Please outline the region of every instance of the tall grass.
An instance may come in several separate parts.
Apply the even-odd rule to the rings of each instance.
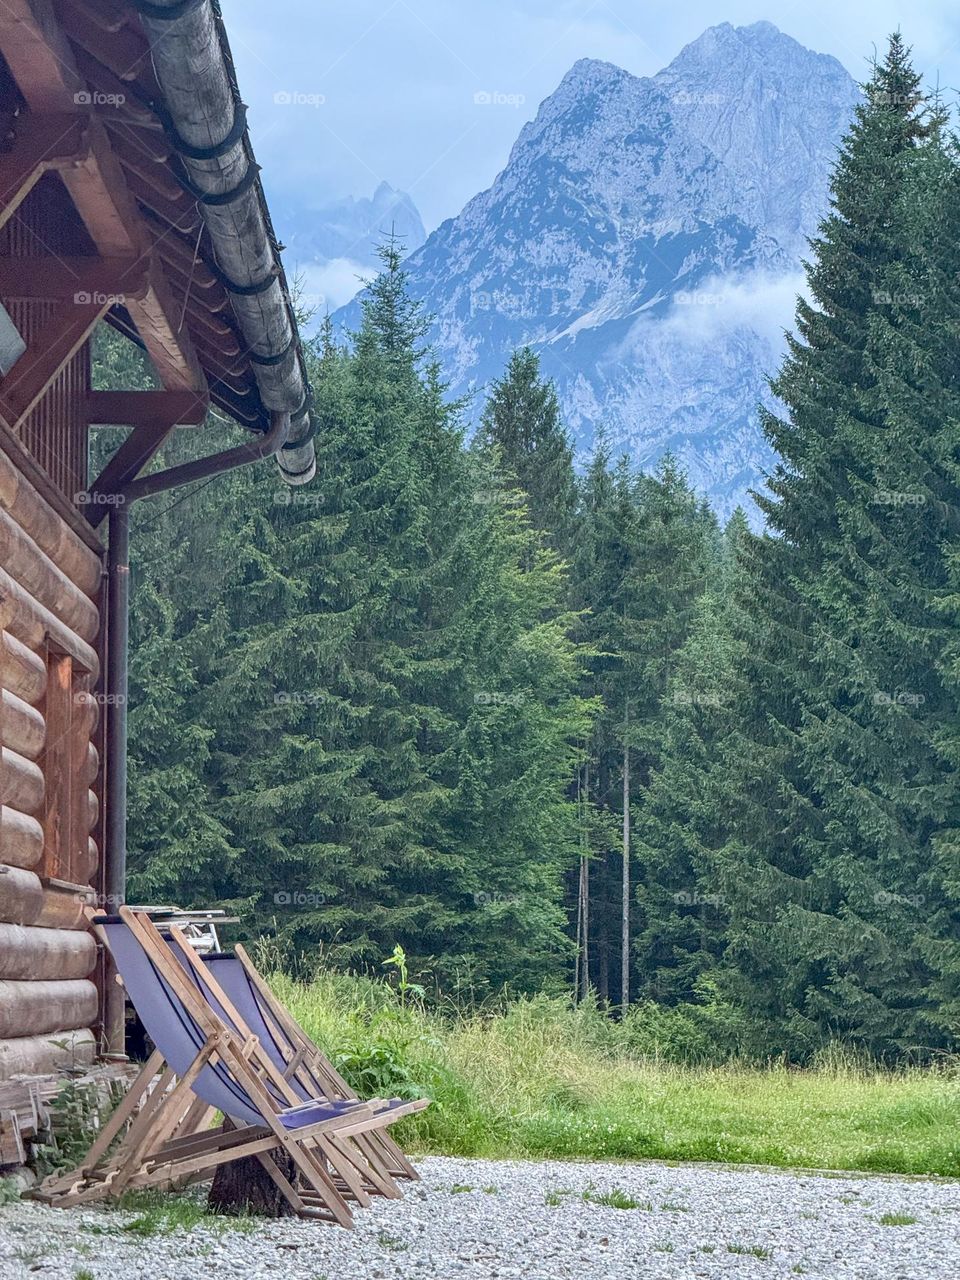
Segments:
[[[523,998],[490,1010],[431,1010],[401,1001],[386,983],[324,972],[307,985],[278,974],[272,984],[294,1015],[364,1096],[430,1096],[434,1105],[402,1126],[397,1135],[416,1151],[470,1156],[605,1159],[654,1158],[960,1176],[960,1069],[952,1062],[926,1069],[883,1070],[841,1052],[825,1055],[814,1069],[798,1070],[779,1065],[682,1066],[663,1060],[643,1011],[617,1025],[592,1006],[574,1008],[561,998]]]

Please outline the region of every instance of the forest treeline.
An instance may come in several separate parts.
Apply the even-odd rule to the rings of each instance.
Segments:
[[[779,462],[759,500],[767,530],[754,533],[741,511],[722,529],[670,458],[644,475],[599,443],[579,475],[554,394],[531,350],[518,351],[487,395],[479,430],[467,440],[465,406],[449,402],[393,244],[348,348],[326,327],[312,353],[319,475],[308,488],[286,490],[269,464],[243,470],[185,494],[141,504],[134,517],[134,644],[131,683],[131,899],[237,907],[249,932],[276,931],[289,956],[323,954],[340,967],[376,970],[399,942],[415,974],[462,993],[563,989],[616,1006],[640,1003],[679,1052],[783,1054],[800,1061],[835,1039],[892,1059],[955,1050],[960,1026],[960,687],[960,160],[945,111],[926,97],[898,36],[867,85],[833,175],[831,209],[810,249],[807,286],[774,388],[782,409],[763,418]],[[130,377],[133,354],[104,337],[99,378]],[[181,432],[165,459],[197,449]]]

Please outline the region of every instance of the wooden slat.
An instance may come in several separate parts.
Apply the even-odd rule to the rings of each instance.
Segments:
[[[36,816],[42,812],[44,801],[44,778],[39,766],[23,757],[6,746],[2,746],[2,769],[0,773],[0,803],[24,813]]]
[[[45,723],[42,714],[4,687],[2,691],[3,708],[2,717],[2,729],[3,743],[32,762],[38,760],[43,750],[45,739]],[[2,861],[2,850],[0,850],[0,861]]]
[[[52,612],[67,626],[87,642],[93,642],[99,633],[99,613],[95,604],[56,565],[10,515],[0,508],[0,562],[8,574],[12,577],[41,604]]]
[[[35,540],[58,566],[92,599],[99,589],[104,548],[99,538],[64,494],[57,490],[21,441],[0,423],[0,503]]]
[[[9,613],[5,628],[32,650],[41,650],[48,640],[60,651],[70,654],[78,666],[96,678],[99,673],[99,660],[97,651],[37,600],[0,567],[0,613]]]
[[[44,696],[46,685],[46,667],[39,656],[6,631],[0,634],[0,685],[31,705],[36,705]]]
[[[149,261],[123,258],[73,257],[62,254],[32,257],[4,255],[0,255],[0,298],[40,299],[70,302],[100,294],[115,298],[123,306],[126,299],[143,291],[146,286]]]
[[[80,76],[68,41],[59,25],[50,0],[4,0],[0,8],[0,48],[24,98],[35,112],[79,111],[88,87]],[[139,258],[149,251],[149,239],[103,125],[94,118],[90,123],[88,156],[62,172],[62,178],[86,228],[102,257]],[[178,310],[159,270],[144,297],[132,300],[127,309],[147,348],[164,386],[182,389],[204,390],[207,385],[188,332],[181,327]]]
[[[33,925],[42,910],[43,900],[43,888],[40,879],[34,872],[23,869],[6,866],[0,869],[0,922],[22,925]]]
[[[171,425],[202,425],[209,408],[209,398],[204,394],[191,391],[150,390],[140,391],[95,391],[88,393],[86,402],[88,419],[92,425],[134,426],[140,424],[167,423]]]
[[[43,817],[44,841],[43,873],[46,877],[69,879],[71,864],[71,843],[75,835],[74,804],[73,790],[76,782],[72,765],[73,741],[73,666],[70,656],[53,654],[48,663],[48,679],[45,713],[47,728],[47,744],[43,761],[43,771],[46,785]]]
[[[109,295],[98,295],[99,301],[59,310],[30,343],[26,352],[0,382],[0,416],[8,428],[15,434],[55,380],[80,349],[112,304]]]

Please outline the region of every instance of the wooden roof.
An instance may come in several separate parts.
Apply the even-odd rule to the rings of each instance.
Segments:
[[[146,253],[162,278],[157,288],[164,296],[162,329],[180,329],[185,368],[195,359],[204,376],[193,389],[200,390],[205,379],[212,402],[243,425],[257,431],[268,431],[271,416],[261,401],[253,364],[233,311],[230,294],[217,267],[210,236],[174,144],[175,132],[171,127],[137,9],[118,0],[6,0],[0,8],[0,48],[29,110],[37,115],[58,112],[62,120],[71,98],[97,127],[97,160],[111,187],[118,185],[109,176],[115,164],[146,228]],[[115,305],[106,313],[107,322],[146,348],[157,364],[157,345],[145,340],[144,308],[138,300],[136,307]],[[43,31],[52,57],[44,64],[35,41],[29,49],[15,27],[18,9],[55,24],[59,32]],[[258,176],[255,185],[281,285],[287,291],[277,243]],[[244,122],[226,32],[215,8],[218,37],[233,84],[238,124]],[[77,199],[78,178],[66,169],[59,173],[89,228],[89,206]],[[250,163],[255,162],[246,133],[242,140]],[[179,379],[185,390],[192,386],[189,376]],[[163,378],[166,386],[176,385],[176,379]],[[289,301],[291,328],[297,330]]]

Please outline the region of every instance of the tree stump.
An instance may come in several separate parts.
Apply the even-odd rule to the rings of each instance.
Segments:
[[[250,1156],[218,1166],[208,1196],[208,1206],[216,1212],[239,1216],[250,1215],[277,1218],[294,1215],[292,1207],[255,1156]],[[267,1153],[290,1183],[296,1184],[296,1168],[292,1159],[285,1151]],[[232,1123],[225,1118],[224,1128],[233,1128]]]

